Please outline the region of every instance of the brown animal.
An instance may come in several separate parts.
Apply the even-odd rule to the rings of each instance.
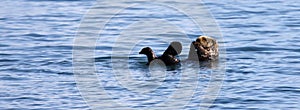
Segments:
[[[196,40],[191,43],[190,48],[188,59],[193,60],[205,61],[208,60],[214,60],[218,59],[219,52],[218,51],[218,44],[216,40],[214,38],[206,36],[199,36]]]

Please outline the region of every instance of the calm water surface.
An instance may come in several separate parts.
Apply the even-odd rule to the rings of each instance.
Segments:
[[[246,1],[230,0],[226,1],[216,0],[203,0],[204,4],[215,18],[223,35],[223,39],[219,41],[226,50],[226,72],[224,81],[219,95],[211,109],[256,109],[269,110],[278,109],[299,110],[300,100],[300,27],[300,2],[296,0],[285,1],[281,0]],[[93,0],[12,0],[1,0],[0,5],[0,81],[0,109],[81,109],[90,109],[82,97],[76,85],[72,65],[72,55],[73,41],[83,15],[97,2]],[[120,103],[125,103],[133,109],[146,109],[163,102],[166,97],[172,93],[179,83],[180,71],[186,69],[190,72],[189,68],[177,67],[166,72],[166,80],[152,79],[145,74],[149,70],[145,65],[146,58],[136,53],[144,46],[151,46],[157,54],[161,54],[167,46],[170,38],[180,39],[182,35],[177,27],[172,31],[159,34],[160,30],[173,28],[167,23],[160,27],[155,24],[151,25],[147,24],[154,32],[138,31],[143,25],[132,26],[124,30],[122,35],[131,36],[125,33],[146,33],[141,38],[150,37],[133,47],[129,56],[119,56],[115,58],[128,58],[129,68],[135,80],[144,82],[131,83],[126,89],[117,86],[111,72],[111,50],[114,42],[107,38],[115,35],[115,29],[124,27],[124,23],[136,20],[125,16],[133,12],[142,12],[144,8],[134,8],[124,12],[118,24],[111,24],[107,27],[107,31],[104,35],[106,39],[100,39],[97,43],[95,58],[97,73],[102,82],[112,99],[100,99]],[[172,19],[176,23],[180,24],[184,27],[191,28],[187,33],[189,38],[194,39],[198,35],[203,34],[184,21],[184,16],[163,15],[159,17]],[[201,69],[198,87],[195,93],[196,97],[202,94],[201,89],[207,85],[211,72],[215,70],[207,67]],[[201,100],[193,98],[189,104],[183,109],[198,109],[197,105]],[[158,87],[154,93],[149,95],[137,95],[129,91],[149,92],[152,87]],[[157,82],[157,85],[144,86],[145,80]],[[187,50],[183,50],[181,58],[184,59],[187,55]],[[200,3],[196,2],[189,3],[192,7]],[[116,106],[112,109],[120,109],[124,106]],[[114,8],[109,6],[96,8]],[[165,11],[158,8],[153,11]],[[96,27],[86,27],[92,30]],[[157,38],[152,36],[167,36]],[[130,3],[123,0],[123,4]],[[189,44],[182,44],[188,48]],[[126,49],[126,45],[119,50]],[[152,21],[158,23],[164,21]],[[96,109],[108,109],[104,107]],[[167,109],[161,106],[162,109]]]

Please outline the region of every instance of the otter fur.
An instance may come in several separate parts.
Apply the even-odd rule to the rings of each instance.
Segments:
[[[148,61],[147,65],[149,65],[151,61],[155,60],[153,59],[158,59],[162,60],[165,64],[166,65],[172,65],[176,64],[180,62],[180,60],[176,58],[177,57],[175,56],[180,54],[182,50],[182,46],[180,42],[171,42],[171,43],[161,56],[157,57],[154,52],[150,47],[146,47],[142,49],[139,53],[139,54],[143,54],[147,56]]]
[[[196,40],[191,43],[190,48],[188,59],[193,60],[205,61],[210,60],[217,60],[219,55],[218,48],[218,44],[216,40],[214,38],[206,36],[199,36]]]

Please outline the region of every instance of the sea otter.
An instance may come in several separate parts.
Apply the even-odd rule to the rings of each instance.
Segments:
[[[182,50],[182,46],[180,42],[171,42],[171,43],[165,51],[161,56],[157,57],[153,51],[150,47],[146,47],[142,49],[139,53],[140,54],[145,54],[147,56],[148,60],[147,66],[148,65],[149,65],[151,61],[156,60],[154,59],[159,59],[163,61],[167,66],[170,65],[174,65],[179,63],[181,61],[175,57],[177,56],[175,55],[179,55],[180,54]]]
[[[188,59],[193,60],[205,61],[210,60],[217,60],[218,58],[219,53],[218,50],[218,44],[216,40],[214,38],[206,36],[200,36],[195,40],[197,41],[193,41],[190,46],[190,50],[189,52]]]

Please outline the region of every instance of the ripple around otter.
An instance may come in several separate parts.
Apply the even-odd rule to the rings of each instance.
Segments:
[[[292,110],[299,110],[300,90],[300,43],[299,0],[229,0],[225,1],[219,0],[202,0],[219,24],[224,37],[219,43],[226,47],[226,77],[219,95],[211,109],[215,110],[232,109],[244,109],[271,110],[275,109]],[[23,110],[30,109],[43,109],[48,110],[71,109],[89,110],[90,109],[77,88],[72,68],[72,52],[74,48],[83,50],[91,47],[79,46],[73,46],[75,35],[81,20],[96,0],[1,0],[0,35],[0,109],[19,109]],[[181,68],[188,66],[189,62],[183,62],[184,65],[168,69],[163,75],[154,76],[146,65],[146,58],[136,53],[144,46],[152,46],[156,53],[161,54],[167,46],[170,38],[180,38],[185,34],[193,40],[200,35],[205,35],[185,21],[185,16],[168,14],[153,18],[167,18],[174,23],[191,30],[186,33],[173,31],[169,33],[159,33],[166,27],[153,25],[152,29],[158,28],[156,33],[147,39],[143,44],[132,49],[130,55],[113,57],[117,59],[128,59],[126,68],[131,72],[132,85],[128,84],[128,89],[118,85],[111,68],[111,53],[114,41],[111,36],[119,36],[118,29],[128,24],[125,23],[152,18],[146,16],[128,16],[128,14],[143,12],[150,7],[128,8],[127,13],[122,13],[114,19],[117,23],[108,24],[107,32],[100,34],[105,39],[100,39],[95,52],[94,60],[99,79],[104,78],[101,82],[111,97],[98,99],[116,104],[113,109],[119,109],[125,107],[116,103],[129,103],[131,109],[147,109],[164,102],[173,91],[187,87],[180,87],[180,70],[196,71],[192,68]],[[194,95],[203,95],[202,88],[206,86],[214,70],[213,68],[200,67],[198,88]],[[201,100],[193,97],[191,101],[185,108],[191,110],[197,109]],[[130,1],[120,1],[120,5],[133,3],[140,4],[148,0],[132,0]],[[136,29],[130,29],[126,32],[134,32],[148,28],[137,25]],[[153,93],[137,95],[131,91],[143,93],[151,91],[154,88],[158,88]],[[197,0],[190,2],[182,1],[191,6],[198,6]],[[187,52],[182,51],[181,61],[187,57]],[[91,88],[101,87],[101,84],[86,85]],[[102,17],[89,18],[96,20],[101,20],[110,15],[106,15]],[[113,9],[116,7],[104,6],[97,9]],[[92,30],[98,29],[94,26],[85,28]],[[191,80],[186,83],[192,83],[196,80]],[[155,10],[163,12],[166,10]],[[166,3],[173,3],[170,0]],[[142,91],[144,88],[149,91]],[[157,84],[162,84],[159,88]],[[190,94],[181,94],[185,96]],[[160,108],[164,109],[165,105]]]

